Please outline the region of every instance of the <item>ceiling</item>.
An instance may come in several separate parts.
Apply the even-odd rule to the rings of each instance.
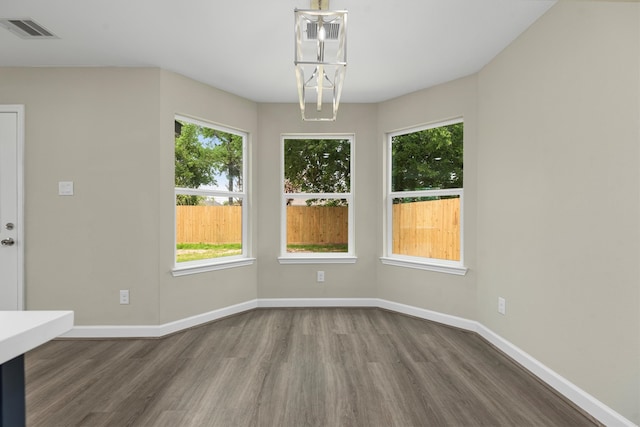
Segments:
[[[179,73],[199,81],[257,102],[298,102],[293,59],[294,42],[293,38],[294,8],[310,8],[310,0],[180,0],[2,0],[0,19],[31,18],[60,38],[49,40],[25,40],[0,27],[0,66],[100,66],[157,67]],[[365,103],[379,102],[477,72],[554,4],[552,0],[398,0],[391,2],[379,0],[331,0],[331,9],[348,9],[347,70],[341,102]]]

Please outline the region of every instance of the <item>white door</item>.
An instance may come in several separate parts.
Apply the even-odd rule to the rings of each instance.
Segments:
[[[0,105],[0,310],[22,310],[24,306],[23,299],[23,274],[22,209],[22,175],[23,121],[24,111],[23,106],[6,106]]]

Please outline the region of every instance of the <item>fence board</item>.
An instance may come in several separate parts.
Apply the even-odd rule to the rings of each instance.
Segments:
[[[242,206],[189,206],[181,205],[176,207],[176,243],[209,243],[214,244],[241,243],[242,239]]]
[[[460,257],[460,203],[459,198],[397,204],[393,204],[393,236],[392,251],[396,254],[459,261]]]
[[[348,207],[344,206],[332,207],[334,206],[287,206],[287,244],[346,244],[348,241]]]
[[[398,204],[393,205],[393,253],[415,256],[451,260],[459,260],[460,250],[460,202],[458,198]],[[240,243],[242,239],[242,206],[176,206],[176,242],[181,243]],[[337,207],[317,206],[287,206],[287,244],[348,244],[348,208],[344,206]]]

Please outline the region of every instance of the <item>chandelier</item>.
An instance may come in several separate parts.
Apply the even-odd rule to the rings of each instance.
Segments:
[[[294,61],[301,114],[304,121],[332,121],[336,119],[346,68],[346,44],[347,10],[334,11],[328,10],[328,0],[311,0],[311,9],[295,9],[295,52]]]

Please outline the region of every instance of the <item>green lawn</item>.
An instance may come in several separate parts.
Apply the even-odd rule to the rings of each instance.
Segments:
[[[176,245],[177,253],[177,263],[183,262],[236,255],[240,255],[242,251],[241,243],[221,244],[191,243],[180,243]],[[348,251],[348,244],[308,244],[306,245],[287,245],[287,252],[300,253],[332,252],[336,253]]]
[[[309,244],[297,245],[291,244],[287,245],[287,252],[308,252],[312,253],[319,252],[348,252],[348,244]]]
[[[177,253],[177,263],[183,262],[206,259],[223,257],[225,256],[240,255],[242,251],[241,243],[221,244],[189,243],[180,243],[176,245]]]

